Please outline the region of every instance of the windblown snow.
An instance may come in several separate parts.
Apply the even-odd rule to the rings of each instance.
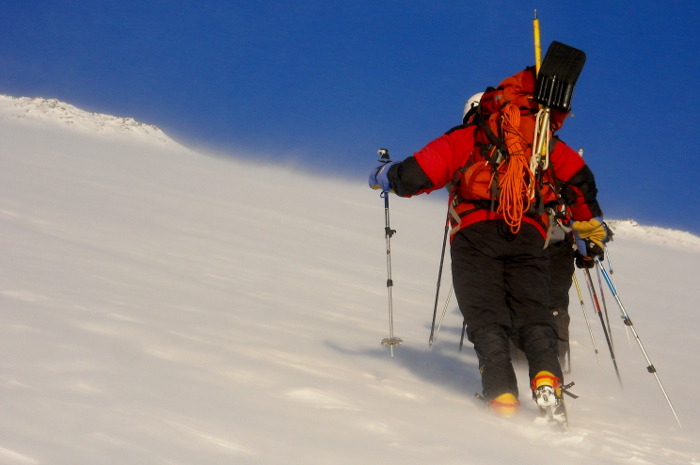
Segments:
[[[568,400],[570,432],[556,434],[537,424],[524,370],[518,369],[523,407],[519,417],[509,421],[491,417],[472,395],[480,390],[477,362],[470,346],[458,353],[461,319],[454,303],[450,303],[435,346],[427,348],[446,206],[431,198],[391,199],[394,332],[405,341],[391,356],[379,342],[389,334],[383,200],[360,179],[328,179],[276,166],[243,162],[234,155],[218,156],[186,150],[157,128],[128,119],[90,113],[58,101],[1,96],[0,101],[0,317],[0,463],[9,465],[142,464],[443,464],[700,464],[697,354],[700,346],[697,288],[700,239],[692,234],[638,224],[631,220],[610,221],[616,233],[609,254],[615,286],[684,426],[680,429],[634,338],[624,327],[616,301],[607,290],[605,296],[622,386],[617,381],[600,323],[584,287],[582,308],[575,288],[571,291],[573,390],[581,398]],[[450,275],[447,270],[439,309],[444,305]]]

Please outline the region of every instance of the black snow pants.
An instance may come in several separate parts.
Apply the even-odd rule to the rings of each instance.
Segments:
[[[548,308],[549,262],[543,238],[533,226],[524,223],[518,235],[512,235],[502,221],[483,221],[464,228],[457,233],[451,245],[452,274],[455,294],[466,324],[468,338],[473,344],[479,361],[484,398],[491,399],[508,392],[518,395],[517,381],[510,356],[510,340],[525,353],[528,362],[530,378],[542,370],[549,371],[563,380],[562,373],[557,355],[557,343],[556,320]]]
[[[550,281],[548,307],[556,319],[559,342],[558,350],[561,363],[568,365],[569,343],[569,325],[570,321],[569,308],[569,293],[572,283],[572,278],[575,268],[575,253],[573,247],[573,237],[567,233],[564,240],[552,243],[547,248],[549,259],[549,269]]]

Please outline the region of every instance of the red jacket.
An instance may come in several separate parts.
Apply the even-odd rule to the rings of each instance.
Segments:
[[[430,143],[403,162],[392,167],[389,173],[389,178],[393,189],[399,196],[411,196],[443,188],[455,178],[455,173],[471,160],[475,161],[484,160],[473,136],[478,126],[468,125],[455,128]],[[551,142],[555,144],[550,157],[550,162],[554,175],[561,187],[561,194],[570,215],[575,220],[586,220],[603,214],[596,200],[597,191],[593,174],[578,153],[556,138]],[[477,222],[487,220],[503,219],[502,215],[483,206],[482,202],[473,203],[466,199],[460,199],[455,209],[461,218],[460,229]],[[523,217],[523,222],[534,225],[546,237],[548,222],[546,215],[536,215],[528,214]]]

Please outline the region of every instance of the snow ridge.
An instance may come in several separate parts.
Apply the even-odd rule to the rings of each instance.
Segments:
[[[33,121],[50,122],[79,131],[90,134],[99,134],[114,137],[120,137],[137,138],[148,143],[170,147],[182,147],[168,136],[157,126],[140,122],[130,117],[121,117],[86,111],[54,98],[46,99],[47,98],[14,97],[0,94],[0,119],[17,119],[27,121]]]
[[[666,244],[673,244],[687,246],[691,246],[700,248],[700,237],[689,232],[655,226],[640,225],[636,220],[629,219],[623,220],[610,220],[606,221],[615,234],[619,234],[626,237],[634,237],[651,240],[655,242]]]

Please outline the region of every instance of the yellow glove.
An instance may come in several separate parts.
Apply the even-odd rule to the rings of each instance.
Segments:
[[[585,241],[586,242],[592,242],[602,252],[604,248],[604,244],[608,236],[608,232],[605,224],[601,218],[597,217],[586,221],[577,221],[573,222],[572,227],[577,238]],[[584,251],[580,251],[585,255]]]

